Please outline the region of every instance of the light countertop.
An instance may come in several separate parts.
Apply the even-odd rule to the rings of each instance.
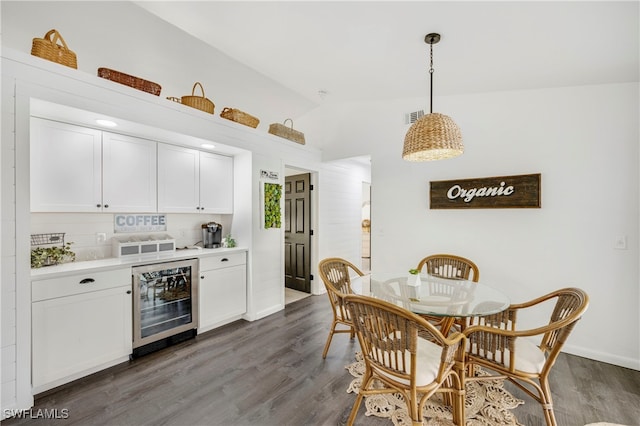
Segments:
[[[189,249],[136,256],[135,255],[109,258],[96,260],[72,262],[57,265],[31,269],[31,279],[35,280],[48,279],[67,275],[78,272],[92,272],[116,269],[124,267],[157,263],[178,260],[243,252],[249,250],[245,247],[235,247],[233,248],[197,249]]]

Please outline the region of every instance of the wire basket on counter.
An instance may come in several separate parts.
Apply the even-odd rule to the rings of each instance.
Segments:
[[[62,263],[75,261],[76,255],[70,248],[71,242],[65,243],[64,237],[66,233],[47,233],[45,234],[31,234],[31,268],[37,268],[55,265]]]
[[[44,234],[31,234],[31,246],[47,245],[52,244],[59,244],[64,247],[64,239],[65,233],[46,233]]]

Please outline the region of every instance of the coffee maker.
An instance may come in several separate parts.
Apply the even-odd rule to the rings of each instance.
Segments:
[[[210,222],[202,225],[202,239],[204,248],[218,248],[222,246],[221,242],[222,240],[222,225],[218,223],[214,222]]]

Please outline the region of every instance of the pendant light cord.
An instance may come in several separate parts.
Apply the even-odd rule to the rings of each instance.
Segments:
[[[429,71],[430,75],[430,113],[433,113],[433,76],[434,72],[433,63],[433,38],[430,44],[430,67]]]

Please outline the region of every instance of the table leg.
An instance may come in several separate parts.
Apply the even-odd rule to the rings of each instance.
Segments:
[[[446,337],[449,333],[455,322],[455,317],[444,317],[442,318],[441,329],[441,333]]]

